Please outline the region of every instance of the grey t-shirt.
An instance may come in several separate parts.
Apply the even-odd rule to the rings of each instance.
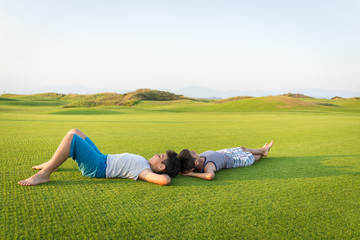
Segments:
[[[205,160],[202,171],[200,172],[204,172],[205,165],[209,162],[213,162],[216,167],[216,171],[218,171],[221,169],[228,168],[232,168],[234,164],[234,163],[230,157],[223,153],[218,152],[214,151],[207,151],[200,154],[200,157],[204,157],[205,159]]]
[[[107,157],[106,178],[127,178],[137,180],[140,173],[147,168],[151,169],[148,161],[143,157],[139,155],[127,153],[118,154],[114,155],[109,154]]]

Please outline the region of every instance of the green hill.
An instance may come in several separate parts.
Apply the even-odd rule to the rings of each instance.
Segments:
[[[360,100],[348,99],[342,101],[338,101],[323,99],[317,99],[311,98],[307,99],[303,98],[296,98],[284,96],[270,96],[268,97],[261,97],[245,98],[238,100],[230,101],[216,100],[218,101],[201,102],[194,100],[187,100],[163,102],[158,102],[144,101],[137,105],[138,108],[163,111],[184,112],[245,112],[268,111],[355,111],[360,112]]]
[[[305,96],[301,94],[287,94],[278,96],[258,97],[247,97],[241,96],[219,100],[204,100],[188,98],[168,92],[148,89],[140,89],[125,94],[109,93],[104,93],[88,95],[47,93],[28,95],[4,94],[0,96],[0,111],[30,111],[29,107],[33,107],[32,110],[64,114],[112,114],[136,111],[182,112],[247,112],[270,111],[330,111],[353,112],[360,112],[360,99],[356,98],[346,99],[342,98],[326,99],[318,99]],[[63,108],[77,108],[71,111],[67,110]]]
[[[44,106],[53,105],[64,105],[63,108],[78,107],[84,107],[107,106],[115,105],[116,106],[131,106],[136,104],[143,100],[162,101],[166,101],[182,99],[185,97],[169,92],[156,90],[146,89],[139,89],[135,91],[123,94],[111,93],[104,93],[87,95],[73,94],[44,93],[40,94],[25,95],[9,94],[5,94],[1,95],[0,101],[13,101],[12,105],[37,106],[43,105]]]

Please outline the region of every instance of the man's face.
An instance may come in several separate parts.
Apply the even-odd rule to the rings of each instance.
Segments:
[[[200,156],[194,151],[190,151],[191,156],[194,158],[195,158],[194,165],[195,165],[195,169],[199,169],[200,167],[200,170],[202,166],[200,166],[200,162],[199,160]]]
[[[162,162],[168,158],[167,154],[165,153],[161,154],[155,154],[149,161],[149,163],[153,172],[163,172],[161,171],[165,170],[165,166]]]
[[[196,158],[194,159],[199,159],[199,155],[194,151],[190,151],[192,157]]]

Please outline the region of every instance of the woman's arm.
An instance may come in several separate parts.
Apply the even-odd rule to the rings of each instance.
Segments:
[[[158,174],[153,172],[149,169],[144,169],[139,175],[139,179],[153,183],[161,185],[169,185],[171,182],[171,178],[166,174]]]

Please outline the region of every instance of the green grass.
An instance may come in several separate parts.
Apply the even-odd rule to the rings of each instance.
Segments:
[[[346,102],[339,100],[305,100],[310,103],[319,102],[334,104],[342,107],[315,104],[303,105],[289,100],[273,103],[280,99],[254,98],[220,104],[212,102],[197,102],[186,100],[167,102],[143,102],[134,107],[85,108],[65,109],[58,105],[37,105],[27,106],[9,105],[0,99],[0,139],[1,239],[45,239],[49,238],[92,239],[293,239],[360,239],[360,148],[360,118],[358,101]],[[199,152],[243,145],[250,148],[256,148],[273,139],[275,143],[268,158],[260,161],[248,168],[229,169],[218,172],[213,182],[182,176],[175,177],[170,186],[160,186],[146,182],[120,179],[91,179],[82,176],[74,162],[70,159],[56,172],[52,174],[50,183],[33,187],[18,186],[17,182],[35,173],[31,166],[49,160],[65,133],[72,128],[78,128],[84,131],[104,153],[133,152],[149,158],[155,153],[161,153],[170,148],[178,152],[183,148],[195,149]]]

